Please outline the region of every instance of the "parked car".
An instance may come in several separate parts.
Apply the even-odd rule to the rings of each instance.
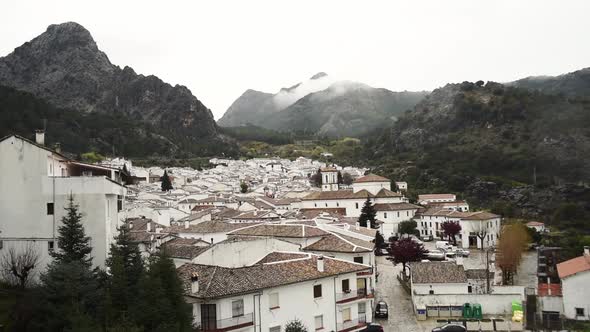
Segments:
[[[444,252],[440,251],[430,251],[426,253],[426,258],[432,261],[441,261],[445,260],[445,256]]]
[[[467,330],[465,326],[459,324],[449,323],[451,324],[446,324],[442,326],[432,329],[432,332],[466,332]]]
[[[433,235],[423,235],[425,236],[421,236],[421,240],[427,242],[433,241],[434,238]]]
[[[456,254],[453,252],[446,252],[445,254],[445,258],[448,259],[454,259],[456,258]]]
[[[368,325],[367,323],[367,327],[359,331],[360,332],[384,332],[383,326],[379,324],[373,323],[369,323]]]
[[[387,303],[383,301],[380,301],[376,303],[374,314],[376,318],[388,318],[388,307]]]
[[[389,254],[388,250],[385,248],[376,248],[375,251],[375,256],[384,256]]]
[[[452,250],[452,245],[447,241],[436,241],[435,247],[437,248],[435,249],[448,250]]]
[[[471,251],[464,249],[459,248],[455,250],[455,252],[457,256],[468,257]]]

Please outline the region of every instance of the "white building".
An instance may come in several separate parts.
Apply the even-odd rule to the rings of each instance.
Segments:
[[[72,195],[83,216],[82,220],[86,234],[91,237],[93,264],[103,268],[110,246],[119,224],[119,211],[122,210],[126,189],[120,182],[120,174],[118,170],[107,167],[76,162],[44,146],[44,133],[37,133],[37,143],[16,135],[11,135],[0,140],[0,209],[3,221],[0,225],[0,248],[19,247],[34,244],[41,258],[40,269],[51,261],[50,251],[57,250],[57,231],[65,212],[64,208],[68,203],[68,198]]]
[[[185,285],[185,297],[193,308],[194,323],[205,332],[223,330],[246,331],[266,331],[275,332],[284,331],[285,325],[296,317],[311,331],[357,331],[363,328],[372,320],[373,290],[366,286],[366,278],[356,274],[370,270],[369,266],[310,254],[292,252],[275,252],[268,255],[253,265],[240,268],[228,268],[216,266],[192,264],[185,264],[178,269],[179,274]]]
[[[562,289],[563,309],[564,316],[569,319],[578,320],[590,320],[590,288],[588,287],[590,284],[590,247],[584,247],[584,254],[576,258],[557,264],[558,275],[561,280]]]
[[[501,228],[501,217],[495,214],[483,211],[473,212],[460,212],[449,209],[432,208],[425,211],[421,212],[418,219],[416,219],[417,224],[417,228],[421,236],[431,236],[442,239],[444,235],[442,229],[442,224],[449,221],[458,222],[461,227],[461,231],[457,238],[457,242],[461,244],[463,248],[486,248],[496,245]]]
[[[456,200],[456,195],[452,194],[424,194],[422,195],[418,195],[418,204],[423,205],[427,205],[430,203],[451,202],[457,201]]]
[[[526,223],[526,226],[535,230],[540,233],[544,233],[546,230],[545,224],[542,222],[535,221],[531,221]]]
[[[338,178],[338,170],[334,167],[325,167],[320,169],[321,176],[322,190],[323,191],[336,191],[339,189]]]

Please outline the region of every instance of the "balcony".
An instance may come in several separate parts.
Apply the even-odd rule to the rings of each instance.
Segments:
[[[346,321],[339,323],[337,323],[337,329],[335,329],[339,332],[344,332],[353,331],[362,328],[366,326],[366,316],[363,314],[359,314],[359,317],[356,319]]]
[[[349,292],[337,293],[336,294],[336,303],[346,303],[351,302],[355,300],[367,298],[372,298],[374,297],[373,293],[373,289],[360,289],[356,290],[350,290]]]
[[[253,313],[249,313],[242,316],[218,320],[215,321],[201,322],[201,332],[220,332],[229,331],[242,328],[253,325],[254,318]]]

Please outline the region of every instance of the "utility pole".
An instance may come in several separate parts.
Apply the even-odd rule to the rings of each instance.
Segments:
[[[489,294],[490,292],[490,280],[489,261],[489,248],[490,247],[486,248],[486,293]]]

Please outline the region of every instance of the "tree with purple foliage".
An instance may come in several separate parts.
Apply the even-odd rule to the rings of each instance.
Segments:
[[[419,261],[423,259],[426,255],[426,251],[423,245],[415,241],[411,238],[404,238],[392,243],[390,247],[390,255],[394,264],[402,264],[404,279],[406,275],[405,271],[407,263]]]
[[[443,232],[444,236],[448,237],[449,239],[453,241],[453,245],[457,244],[456,240],[456,236],[460,233],[462,229],[459,223],[460,222],[450,221],[446,221],[441,224],[441,228]]]

